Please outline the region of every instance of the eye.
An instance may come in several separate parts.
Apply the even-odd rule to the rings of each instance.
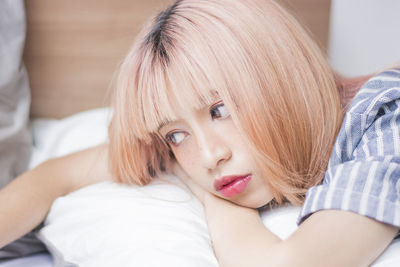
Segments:
[[[171,132],[167,134],[166,134],[165,138],[167,142],[173,145],[178,145],[183,141],[187,134],[183,132],[178,132],[179,131],[175,132]]]
[[[210,112],[210,116],[211,114],[212,119],[225,118],[229,116],[230,115],[227,109],[224,104],[224,103],[221,102],[211,107]]]

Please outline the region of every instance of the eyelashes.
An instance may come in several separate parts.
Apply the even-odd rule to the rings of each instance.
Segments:
[[[222,101],[220,101],[210,107],[209,110],[209,114],[211,119],[213,120],[224,119],[229,117],[230,115],[225,105]],[[190,134],[185,131],[179,130],[173,130],[166,134],[164,139],[165,139],[168,144],[175,146],[177,146],[183,142],[185,138]]]
[[[209,112],[211,116],[212,119],[226,118],[227,117],[230,115],[228,111],[223,102],[219,102],[211,107]]]
[[[185,132],[179,131],[174,131],[176,132],[172,132],[168,133],[165,137],[166,142],[173,145],[177,145],[183,141],[187,134]]]

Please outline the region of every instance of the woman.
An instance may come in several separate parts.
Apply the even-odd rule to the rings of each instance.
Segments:
[[[35,198],[35,208],[26,224],[10,233],[4,244],[41,221],[55,198],[88,184],[112,178],[119,182],[145,185],[163,171],[173,171],[180,176],[203,203],[215,252],[221,266],[362,266],[369,265],[394,238],[400,227],[399,214],[398,171],[399,147],[396,140],[398,125],[397,119],[400,80],[398,70],[383,72],[371,79],[353,99],[357,90],[341,90],[319,49],[294,19],[274,1],[252,0],[237,1],[225,0],[182,0],[176,2],[149,22],[144,28],[121,66],[116,90],[113,119],[109,129],[110,144],[46,163],[17,179],[0,194],[1,201],[15,197],[16,191],[23,191],[23,185],[32,184],[38,191],[49,193]],[[303,206],[297,231],[286,240],[281,240],[264,227],[256,209],[272,202],[279,203],[286,201]],[[29,209],[21,204],[18,211],[11,211],[9,216],[26,215]],[[107,168],[107,151],[110,159],[110,173]],[[74,170],[65,172],[69,166],[80,166]],[[52,184],[54,174],[61,176]]]

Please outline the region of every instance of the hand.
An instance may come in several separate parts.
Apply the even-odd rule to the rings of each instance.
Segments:
[[[189,177],[187,174],[180,166],[176,161],[174,164],[173,162],[172,170],[175,175],[183,182],[188,186],[191,191],[202,203],[204,205],[206,197],[207,197],[212,194],[210,193],[205,190],[191,179]]]

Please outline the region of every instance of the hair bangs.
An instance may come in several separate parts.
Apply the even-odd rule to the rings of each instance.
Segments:
[[[171,64],[166,69],[166,74],[169,85],[169,101],[173,104],[176,109],[183,110],[197,110],[212,104],[218,96],[216,88],[210,81],[209,76],[206,70],[200,66],[203,64],[184,51],[180,51],[172,55]]]
[[[255,0],[232,1],[228,0],[178,0],[148,24],[121,69],[115,103],[115,114],[110,129],[110,156],[114,172],[123,182],[129,180],[142,184],[150,180],[150,176],[167,165],[171,157],[168,148],[158,134],[158,129],[165,124],[178,119],[182,111],[200,109],[211,104],[221,97],[231,114],[233,121],[250,145],[255,160],[265,175],[265,182],[272,190],[278,203],[285,199],[297,204],[302,203],[306,189],[320,182],[343,118],[339,95],[329,65],[317,45],[293,17],[275,1]]]
[[[177,110],[196,110],[212,104],[218,96],[217,92],[211,85],[203,71],[187,59],[182,59],[181,55],[179,59],[175,59],[171,52],[168,66],[162,63],[158,58],[154,58],[151,65],[145,67],[143,71],[142,78],[137,87],[139,105],[138,114],[141,119],[138,127],[149,133],[157,133],[159,128],[167,123],[178,119]]]

